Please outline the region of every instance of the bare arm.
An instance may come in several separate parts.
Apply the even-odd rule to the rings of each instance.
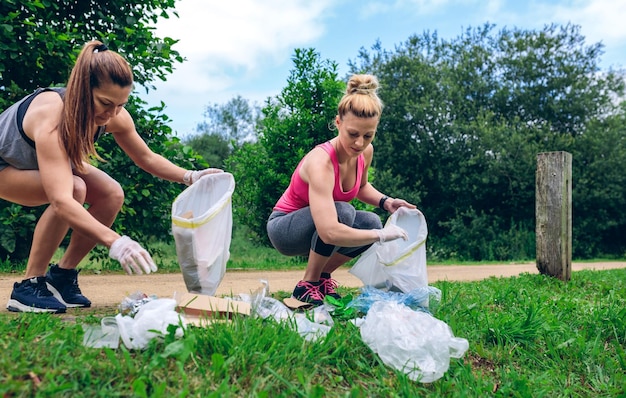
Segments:
[[[113,134],[116,141],[125,153],[143,170],[153,175],[166,180],[182,183],[185,174],[187,170],[176,165],[162,156],[153,152],[147,145],[137,132],[131,116],[124,108],[107,126],[107,130]]]
[[[353,228],[339,222],[332,194],[334,186],[334,171],[331,161],[322,149],[314,149],[306,158],[300,170],[301,176],[309,185],[309,199],[312,216],[319,236],[325,243],[339,246],[352,247],[369,244],[379,240],[379,234],[374,230],[361,230]]]

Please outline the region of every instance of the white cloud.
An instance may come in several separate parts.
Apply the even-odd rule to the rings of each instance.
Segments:
[[[166,102],[176,123],[186,124],[182,130],[190,130],[201,117],[204,106],[216,102],[224,102],[233,97],[232,87],[259,76],[262,70],[283,64],[289,59],[294,48],[309,45],[324,34],[324,25],[322,20],[333,0],[266,0],[262,1],[250,0],[209,1],[203,0],[180,0],[175,5],[180,18],[161,19],[157,25],[156,35],[160,37],[168,36],[180,40],[174,47],[187,60],[182,64],[176,64],[176,70],[163,82],[156,82],[157,91],[149,94],[147,99],[149,103]]]
[[[538,11],[552,21],[556,23],[564,24],[570,22],[581,26],[582,31],[586,38],[588,43],[595,43],[601,41],[606,44],[611,44],[623,41],[626,37],[626,29],[623,28],[623,24],[626,19],[626,2],[622,1],[608,0],[576,0],[564,2],[560,4],[537,4]]]
[[[229,69],[238,68],[245,70],[255,69],[259,60],[279,62],[288,56],[292,47],[312,42],[323,34],[323,25],[320,20],[328,6],[328,1],[314,1],[267,0],[262,2],[251,0],[210,1],[202,0],[181,0],[176,7],[180,17],[161,21],[157,26],[157,34],[180,39],[179,43],[174,47],[192,62],[203,62],[208,69],[224,66]]]

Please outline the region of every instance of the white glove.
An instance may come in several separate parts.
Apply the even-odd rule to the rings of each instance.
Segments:
[[[381,229],[376,230],[378,234],[379,238],[379,243],[383,243],[401,238],[406,241],[408,240],[408,236],[407,232],[403,229],[394,224],[391,224]]]
[[[208,168],[201,170],[189,170],[184,174],[183,181],[187,186],[190,186],[203,176],[210,174],[222,173],[223,170],[215,168]]]
[[[109,252],[110,257],[120,262],[124,270],[130,275],[133,271],[137,274],[155,272],[157,271],[157,267],[154,263],[149,253],[138,244],[127,236],[122,236],[115,241],[111,246]]]

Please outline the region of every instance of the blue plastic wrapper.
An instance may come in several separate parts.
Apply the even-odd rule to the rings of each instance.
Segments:
[[[372,286],[365,286],[361,288],[361,294],[357,296],[354,300],[347,305],[347,307],[352,307],[365,314],[369,311],[370,307],[376,302],[395,302],[406,306],[412,309],[432,314],[437,310],[441,297],[441,292],[438,288],[431,286],[420,287],[412,290],[406,293],[394,291],[388,291],[376,288]]]

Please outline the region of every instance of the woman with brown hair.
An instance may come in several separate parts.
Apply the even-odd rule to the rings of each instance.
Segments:
[[[126,60],[99,41],[92,41],[84,45],[71,72],[66,88],[40,88],[0,114],[0,198],[25,206],[49,204],[37,223],[23,281],[15,283],[7,308],[11,311],[46,312],[65,312],[67,307],[89,307],[92,303],[81,293],[77,280],[77,265],[98,243],[108,247],[110,256],[119,262],[128,274],[154,273],[157,269],[148,251],[127,236],[121,236],[110,228],[123,204],[124,193],[119,183],[89,162],[90,158],[98,158],[93,144],[102,134],[111,133],[120,147],[140,168],[160,178],[190,185],[203,175],[223,171],[218,169],[207,169],[199,171],[185,170],[150,150],[137,132],[132,118],[124,107],[133,88],[132,71]],[[48,264],[70,228],[73,232],[68,247],[58,264]]]
[[[338,133],[336,137],[312,149],[300,162],[293,173],[290,184],[275,206],[268,220],[267,227],[268,237],[275,248],[283,254],[293,256],[308,256],[308,263],[302,280],[298,282],[291,297],[315,305],[322,305],[325,296],[329,295],[340,298],[335,289],[337,285],[331,274],[334,270],[362,253],[374,243],[408,238],[406,232],[393,224],[383,228],[379,216],[371,212],[356,210],[349,202],[354,198],[392,213],[401,207],[416,208],[402,199],[390,198],[376,190],[368,180],[368,172],[373,156],[373,142],[384,105],[377,94],[379,83],[376,77],[371,75],[353,75],[349,80],[345,94],[339,104],[335,123]]]

